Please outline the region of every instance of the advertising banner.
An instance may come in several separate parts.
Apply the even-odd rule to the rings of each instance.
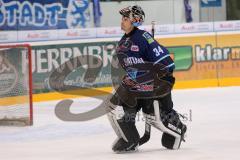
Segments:
[[[213,32],[213,23],[187,23],[183,24],[176,24],[175,27],[175,33],[192,33],[207,32]]]
[[[34,93],[48,92],[52,90],[49,85],[49,77],[52,72],[62,64],[67,61],[71,58],[79,56],[88,55],[93,55],[98,57],[102,60],[103,64],[101,71],[95,82],[91,84],[93,87],[112,86],[111,73],[111,67],[112,57],[115,51],[117,45],[117,41],[113,41],[111,42],[102,42],[84,43],[68,44],[32,46],[32,62],[33,82]],[[170,51],[171,55],[175,61],[176,67],[175,71],[188,71],[192,64],[192,46],[177,46],[175,47],[168,47],[169,51]],[[76,86],[84,87],[85,83],[83,79],[83,76],[85,72],[84,68],[78,68],[74,73],[70,75],[66,81],[66,83]],[[25,65],[26,63],[24,60],[22,65]]]
[[[92,43],[85,43],[50,45],[32,46],[32,61],[33,83],[34,93],[47,92],[51,90],[49,83],[49,77],[52,72],[62,64],[69,60],[71,58],[86,55],[92,55],[96,56],[102,60],[103,64],[100,75],[99,74],[95,82],[91,84],[92,87],[106,86],[110,86],[112,84],[111,77],[111,64],[112,56],[115,52],[115,50],[117,43],[115,42],[94,42]],[[90,84],[85,83],[83,79],[85,71],[84,67],[76,68],[76,69],[73,73],[69,75],[65,83],[76,86],[83,87]],[[25,63],[23,60],[23,66]]]
[[[14,42],[18,41],[18,32],[16,31],[6,31],[4,32],[0,32],[0,42],[4,43],[7,42]]]
[[[21,42],[25,41],[28,42],[35,41],[39,41],[46,40],[44,41],[55,40],[67,40],[74,39],[97,38],[106,38],[121,37],[124,33],[120,27],[109,27],[89,28],[85,28],[78,26],[72,27],[68,25],[62,25],[62,21],[59,26],[57,26],[44,29],[43,27],[35,26],[31,23],[34,29],[29,28],[25,27],[26,28],[20,28],[23,30],[9,32],[9,30],[13,30],[15,26],[4,28],[3,27],[8,20],[4,20],[4,16],[1,17],[1,6],[0,8],[0,29],[3,29],[0,34],[0,42],[4,43],[9,42]],[[225,21],[221,22],[213,22],[193,23],[173,24],[159,25],[155,25],[155,35],[173,35],[183,34],[200,33],[215,32],[238,31],[240,30],[240,21]],[[138,28],[148,31],[150,34],[152,31],[152,25],[145,25]],[[15,27],[15,29],[21,29]],[[70,20],[70,18],[67,19]]]
[[[56,29],[79,28],[84,28],[88,26],[90,22],[89,1],[87,0],[43,0],[45,1],[39,0],[0,0],[0,30],[43,30]]]
[[[194,36],[187,36],[171,38],[158,38],[157,40],[169,50],[172,58],[173,58],[176,66],[174,74],[176,78],[176,88],[182,88],[227,85],[240,85],[240,81],[235,80],[240,77],[240,44],[239,42],[240,34],[218,34],[217,36],[209,34]],[[90,85],[94,87],[112,86],[111,73],[111,67],[112,57],[115,52],[117,41],[112,41],[106,42],[102,42],[81,43],[67,44],[41,45],[32,46],[32,65],[34,93],[39,93],[52,91],[49,85],[49,77],[53,70],[54,70],[71,58],[86,55],[93,55],[102,60],[103,65],[99,74],[95,82]],[[76,86],[84,87],[86,84],[83,79],[85,71],[84,67],[80,67],[70,74],[66,80],[66,83]],[[27,62],[22,61],[23,65]],[[186,82],[183,86],[182,82]],[[188,82],[194,82],[191,84]]]
[[[18,41],[28,42],[31,41],[42,41],[47,39],[48,41],[53,40],[57,40],[58,38],[58,34],[57,30],[36,30],[34,31],[20,31],[16,32],[18,33]]]
[[[215,31],[235,31],[240,29],[240,21],[223,21],[221,22],[214,22],[214,27]]]
[[[221,7],[222,5],[222,0],[201,0],[201,7]]]
[[[65,39],[74,39],[89,38],[95,38],[96,36],[96,28],[86,28],[84,29],[62,29],[57,31],[58,39],[64,40]]]
[[[104,27],[100,28],[97,28],[97,35],[96,33],[97,38],[110,37],[121,37],[124,33],[121,29],[120,27]]]
[[[220,31],[217,36],[213,35],[207,35],[186,37],[170,38],[159,38],[158,41],[162,43],[162,44],[171,48],[171,46],[176,46],[180,47],[182,52],[177,51],[174,55],[179,56],[178,60],[175,59],[176,66],[177,68],[174,74],[176,78],[177,82],[187,82],[191,81],[196,83],[193,87],[215,86],[236,85],[240,85],[240,80],[239,82],[240,74],[240,44],[239,42],[240,34],[223,34],[222,35]],[[178,84],[177,88],[190,88],[186,86],[179,86]],[[185,48],[181,48],[184,46],[189,46]],[[188,83],[191,89],[191,84]],[[172,53],[171,49],[169,49]]]
[[[156,25],[155,28],[155,34],[158,35],[169,34],[173,34],[174,32],[174,25]]]

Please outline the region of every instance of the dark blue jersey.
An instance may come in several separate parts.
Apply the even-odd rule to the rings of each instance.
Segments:
[[[134,30],[129,33],[124,35],[119,42],[117,50],[118,55],[119,54],[124,54],[125,56],[120,60],[119,60],[121,64],[130,77],[134,80],[145,72],[134,67],[134,65],[149,63],[151,63],[154,65],[159,64],[163,64],[164,66],[163,70],[164,69],[168,71],[169,72],[173,72],[175,65],[171,57],[170,56],[169,52],[165,47],[161,45],[147,32],[143,30],[137,29],[139,28],[134,28]]]

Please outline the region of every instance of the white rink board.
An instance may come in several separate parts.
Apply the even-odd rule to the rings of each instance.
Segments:
[[[175,105],[175,109],[182,113],[189,113],[190,109],[192,112],[192,121],[187,121],[188,129],[187,138],[181,149],[176,151],[165,150],[161,145],[161,132],[153,128],[152,136],[149,142],[139,148],[139,152],[128,154],[114,154],[111,150],[111,145],[116,136],[111,128],[106,116],[87,122],[63,122],[56,118],[54,114],[54,106],[57,102],[34,103],[34,126],[30,127],[0,127],[0,154],[1,160],[114,160],[124,160],[128,159],[141,160],[198,160],[240,160],[240,124],[240,102],[239,98],[240,92],[240,87],[228,87],[224,88],[210,88],[206,89],[176,90],[173,91],[173,98]],[[96,106],[100,101],[93,98],[83,98],[75,100],[72,112],[75,112],[77,106],[82,106],[79,110],[84,110],[88,108]],[[145,123],[141,121],[136,124],[140,128],[141,134]]]

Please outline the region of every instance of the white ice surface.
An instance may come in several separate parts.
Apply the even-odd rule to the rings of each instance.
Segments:
[[[34,126],[28,127],[0,127],[0,160],[119,160],[131,159],[140,160],[240,160],[240,87],[227,87],[225,88],[210,88],[206,89],[176,90],[173,91],[173,100],[177,111],[184,114],[188,117],[187,123],[188,129],[186,143],[183,143],[180,150],[166,150],[161,145],[161,132],[152,128],[152,135],[150,141],[139,148],[139,152],[128,154],[114,154],[111,150],[111,146],[116,136],[105,116],[86,122],[65,122],[58,119],[53,112],[57,101],[38,103],[34,103]],[[101,101],[94,98],[82,98],[80,99],[74,99],[73,112],[88,110],[98,105]],[[142,135],[144,123],[141,119],[136,123]]]

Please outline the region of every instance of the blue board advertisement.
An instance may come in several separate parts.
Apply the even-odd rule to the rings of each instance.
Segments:
[[[0,30],[34,30],[57,29],[80,28],[86,28],[89,24],[90,19],[89,4],[88,0],[30,0],[0,0]]]
[[[221,7],[222,5],[222,0],[201,0],[201,7]]]

